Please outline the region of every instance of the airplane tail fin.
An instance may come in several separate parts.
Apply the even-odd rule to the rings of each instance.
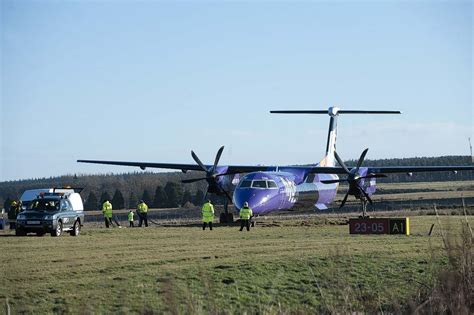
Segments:
[[[331,107],[327,110],[276,110],[270,111],[270,113],[283,114],[328,114],[330,118],[328,134],[326,149],[326,153],[323,159],[319,163],[318,165],[328,167],[335,166],[335,152],[336,148],[337,128],[337,119],[340,114],[401,114],[401,111],[382,111],[360,110],[342,110],[336,107]]]

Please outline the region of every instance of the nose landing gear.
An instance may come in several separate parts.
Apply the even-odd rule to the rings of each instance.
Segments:
[[[229,203],[227,198],[224,198],[224,212],[220,214],[219,222],[222,223],[228,224],[229,223],[233,223],[234,221],[234,219],[233,214],[228,211],[228,205]]]

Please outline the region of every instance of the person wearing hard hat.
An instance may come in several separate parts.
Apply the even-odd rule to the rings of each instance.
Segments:
[[[137,211],[139,218],[139,225],[137,226],[141,227],[144,220],[145,226],[146,227],[148,227],[148,223],[147,218],[148,207],[146,203],[142,200],[140,200],[140,202],[137,206]]]
[[[110,225],[112,225],[112,205],[108,200],[104,200],[103,204],[102,205],[102,210],[104,217],[105,224],[106,228],[109,228]]]
[[[132,210],[130,210],[128,214],[129,227],[134,227],[134,214]]]
[[[211,200],[208,200],[202,207],[202,216],[203,226],[203,230],[205,230],[207,224],[209,224],[209,227],[211,231],[212,229],[212,223],[214,219],[214,207],[211,202]]]
[[[242,231],[244,227],[245,226],[248,232],[250,229],[250,219],[253,215],[253,212],[251,208],[249,208],[248,202],[244,202],[244,204],[242,208],[240,210],[240,214],[241,224],[240,231]]]

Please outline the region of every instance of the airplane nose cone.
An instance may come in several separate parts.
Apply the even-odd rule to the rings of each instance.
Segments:
[[[272,196],[271,192],[265,189],[237,189],[234,194],[234,204],[237,209],[241,209],[246,201],[249,205],[249,206],[254,212],[255,214],[267,212],[273,210],[268,208],[268,204]]]
[[[253,195],[254,197],[254,195],[251,189],[237,189],[234,194],[233,202],[235,207],[238,209],[242,208],[245,202],[249,202],[249,207],[253,209],[252,206],[254,206]]]

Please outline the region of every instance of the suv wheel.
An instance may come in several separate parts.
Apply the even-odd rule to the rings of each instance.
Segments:
[[[61,235],[62,233],[62,223],[63,222],[59,221],[58,220],[56,228],[51,234],[51,236],[55,236],[56,237]]]
[[[80,221],[78,220],[76,220],[75,225],[74,223],[73,229],[70,233],[71,236],[78,236],[80,233],[81,228]]]
[[[18,236],[26,236],[27,234],[24,230],[20,229],[16,228],[18,229],[15,229],[15,235]]]

